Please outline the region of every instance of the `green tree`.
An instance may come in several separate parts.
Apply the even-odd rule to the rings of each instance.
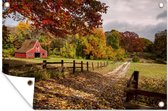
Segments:
[[[155,55],[156,53],[157,57],[162,59],[165,60],[167,59],[167,30],[166,30],[159,32],[155,34],[155,38],[154,43]]]
[[[146,52],[150,52],[151,53],[153,49],[152,48],[153,44],[152,41],[151,41],[148,39],[144,38],[140,38],[143,43],[144,49],[143,47],[145,53]]]
[[[14,52],[15,49],[13,44],[15,37],[14,35],[10,34],[8,29],[4,24],[3,27],[3,31],[2,29],[3,36],[2,34],[3,39],[3,43],[2,41],[3,45],[3,49],[2,54],[3,52],[3,57],[8,57],[13,56]]]
[[[121,35],[120,32],[116,31],[117,30],[113,30],[110,32],[106,32],[107,44],[108,45],[109,45],[114,49],[119,49],[120,48],[119,44]]]
[[[74,44],[71,44],[66,41],[64,46],[65,47],[61,48],[61,54],[63,57],[70,58],[75,58],[76,56],[76,48]]]
[[[6,49],[10,47],[9,44],[10,46],[9,37],[9,33],[10,35],[9,31],[5,25],[3,25],[2,33],[3,37],[2,35],[3,39],[3,42],[2,40],[3,45],[3,49]]]

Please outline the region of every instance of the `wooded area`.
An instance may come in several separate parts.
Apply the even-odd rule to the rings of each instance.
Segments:
[[[3,45],[3,57],[10,57],[14,56],[15,50],[21,47],[22,44],[25,40],[30,39],[38,39],[41,44],[43,48],[47,50],[49,56],[55,56],[60,57],[58,56],[69,58],[76,58],[97,59],[108,59],[116,61],[118,60],[122,60],[122,62],[125,58],[132,57],[136,57],[148,59],[151,59],[165,63],[166,59],[166,30],[155,34],[155,39],[154,43],[149,40],[144,38],[140,38],[136,33],[127,31],[125,32],[119,32],[115,30],[113,30],[110,32],[103,32],[103,29],[96,29],[92,30],[93,34],[89,34],[85,36],[80,36],[79,34],[73,35],[68,35],[63,38],[56,37],[51,39],[50,35],[42,33],[34,34],[33,35],[33,30],[30,25],[31,24],[20,22],[16,28],[12,28],[4,26],[3,27]]]
[[[8,18],[13,17],[13,19],[19,22],[16,27],[11,27],[3,26],[3,57],[10,57],[14,55],[15,50],[19,49],[24,41],[27,39],[37,39],[41,44],[43,48],[47,50],[48,54],[52,56],[59,56],[69,58],[99,59],[122,60],[129,57],[135,57],[138,61],[139,58],[152,59],[162,63],[166,63],[166,57],[167,53],[166,48],[166,36],[167,30],[159,32],[155,32],[155,38],[154,42],[147,39],[145,39],[149,37],[141,37],[134,32],[129,31],[121,32],[114,29],[110,31],[105,32],[102,28],[102,19],[101,17],[103,13],[106,13],[108,6],[104,3],[99,2],[101,1],[83,0],[76,0],[72,1],[66,0],[59,0],[53,1],[43,0],[42,2],[38,1],[27,1],[21,2],[17,1],[13,2],[7,1],[11,4],[9,8],[4,8],[3,15],[4,19]],[[50,9],[46,12],[44,12],[46,8]],[[20,20],[23,18],[24,22]],[[39,3],[41,5],[35,5]],[[57,4],[56,6],[53,4]],[[64,20],[61,19],[64,18]]]

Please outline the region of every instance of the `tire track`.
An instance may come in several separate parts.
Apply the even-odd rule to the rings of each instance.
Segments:
[[[108,74],[103,75],[109,77],[111,76],[114,76],[118,78],[125,76],[126,73],[130,65],[130,62],[126,62],[124,63],[112,71],[107,73]]]

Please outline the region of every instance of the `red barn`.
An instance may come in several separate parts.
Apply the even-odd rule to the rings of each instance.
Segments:
[[[21,48],[15,51],[15,57],[18,58],[46,58],[47,56],[47,51],[43,49],[38,41],[39,40],[25,40],[25,42],[23,43]]]

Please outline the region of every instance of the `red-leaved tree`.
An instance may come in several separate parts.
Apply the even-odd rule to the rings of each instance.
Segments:
[[[123,32],[121,33],[120,44],[122,48],[123,48],[128,52],[142,52],[144,47],[143,41],[139,38],[138,34],[137,34],[133,32],[125,31],[127,32]]]
[[[107,9],[107,7],[105,3],[101,3],[100,1],[96,0],[3,0],[3,3],[7,2],[11,3],[9,8],[4,8],[3,11],[3,18],[10,17],[14,19],[14,20],[18,20],[26,18],[30,20],[37,30],[39,29],[43,29],[43,30],[51,33],[57,36],[63,36],[67,34],[74,34],[78,33],[83,35],[87,33],[88,33],[89,30],[99,26],[102,25],[102,20],[101,15],[102,13],[106,13]]]

